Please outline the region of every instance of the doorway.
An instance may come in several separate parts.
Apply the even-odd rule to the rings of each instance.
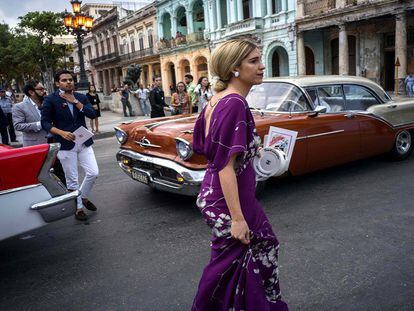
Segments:
[[[395,51],[385,51],[384,54],[384,89],[387,91],[394,91],[395,71],[394,63],[395,57]]]

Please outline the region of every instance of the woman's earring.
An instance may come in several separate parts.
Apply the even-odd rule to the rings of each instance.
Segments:
[[[234,75],[236,78],[240,76],[240,74],[237,70],[235,73],[234,71]]]

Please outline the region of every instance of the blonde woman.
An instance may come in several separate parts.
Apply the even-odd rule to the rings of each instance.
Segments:
[[[260,139],[257,135],[254,120],[245,98],[253,85],[262,83],[264,67],[261,61],[261,54],[256,44],[250,40],[235,39],[226,42],[216,48],[211,57],[211,69],[213,76],[213,89],[217,92],[199,115],[194,130],[193,145],[195,152],[205,155],[208,161],[207,170],[197,200],[197,204],[208,225],[212,228],[211,260],[204,270],[193,305],[192,310],[197,311],[206,310],[288,310],[287,304],[281,300],[278,275],[278,255],[279,243],[265,214],[255,196],[255,174],[251,162],[256,153]]]

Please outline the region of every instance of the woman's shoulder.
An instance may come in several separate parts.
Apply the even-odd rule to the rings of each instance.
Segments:
[[[248,107],[246,99],[242,96],[236,93],[230,93],[232,94],[228,94],[219,100],[219,104],[221,104],[217,107],[220,111],[231,110],[235,110],[237,111],[242,110],[246,110]]]

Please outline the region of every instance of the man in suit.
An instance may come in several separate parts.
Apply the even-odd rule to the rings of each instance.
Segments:
[[[4,89],[0,89],[0,107],[2,110],[7,119],[8,125],[6,128],[1,129],[1,133],[2,141],[3,144],[9,144],[9,137],[7,136],[11,136],[10,137],[11,142],[17,142],[12,119],[12,110],[13,104],[10,98],[6,96],[6,90]]]
[[[41,128],[41,112],[43,100],[46,93],[44,86],[39,82],[34,80],[28,82],[23,89],[25,96],[22,102],[13,106],[12,114],[13,116],[13,123],[16,130],[23,132],[23,146],[29,146],[48,143],[53,143],[53,137]],[[54,173],[66,187],[66,181],[63,169],[59,160],[57,158],[53,166]]]
[[[78,198],[77,209],[74,217],[79,220],[87,220],[87,216],[83,208],[84,207],[89,210],[96,211],[96,207],[88,198],[99,172],[94,152],[91,146],[93,143],[92,137],[81,144],[75,143],[76,136],[72,133],[80,127],[86,128],[85,116],[91,119],[96,117],[95,111],[85,95],[80,93],[74,92],[74,83],[72,73],[66,70],[61,70],[56,73],[55,78],[55,83],[58,88],[57,91],[45,97],[41,114],[41,124],[43,129],[54,135],[55,141],[61,143],[61,148],[57,155],[63,167],[65,174],[68,191],[74,191],[80,189],[82,195]],[[78,181],[78,163],[85,172],[85,177],[80,188]]]
[[[151,118],[161,117],[165,117],[164,108],[165,107],[169,106],[165,103],[164,93],[161,87],[162,82],[161,77],[155,77],[154,80],[154,87],[150,92],[149,96],[149,100],[151,105]]]
[[[41,121],[41,111],[43,98],[45,94],[45,89],[42,84],[37,81],[30,81],[24,86],[23,91],[26,95],[21,103],[14,105],[12,112],[14,128],[18,131],[23,132],[23,147],[47,143],[47,132],[42,129],[40,119]]]

